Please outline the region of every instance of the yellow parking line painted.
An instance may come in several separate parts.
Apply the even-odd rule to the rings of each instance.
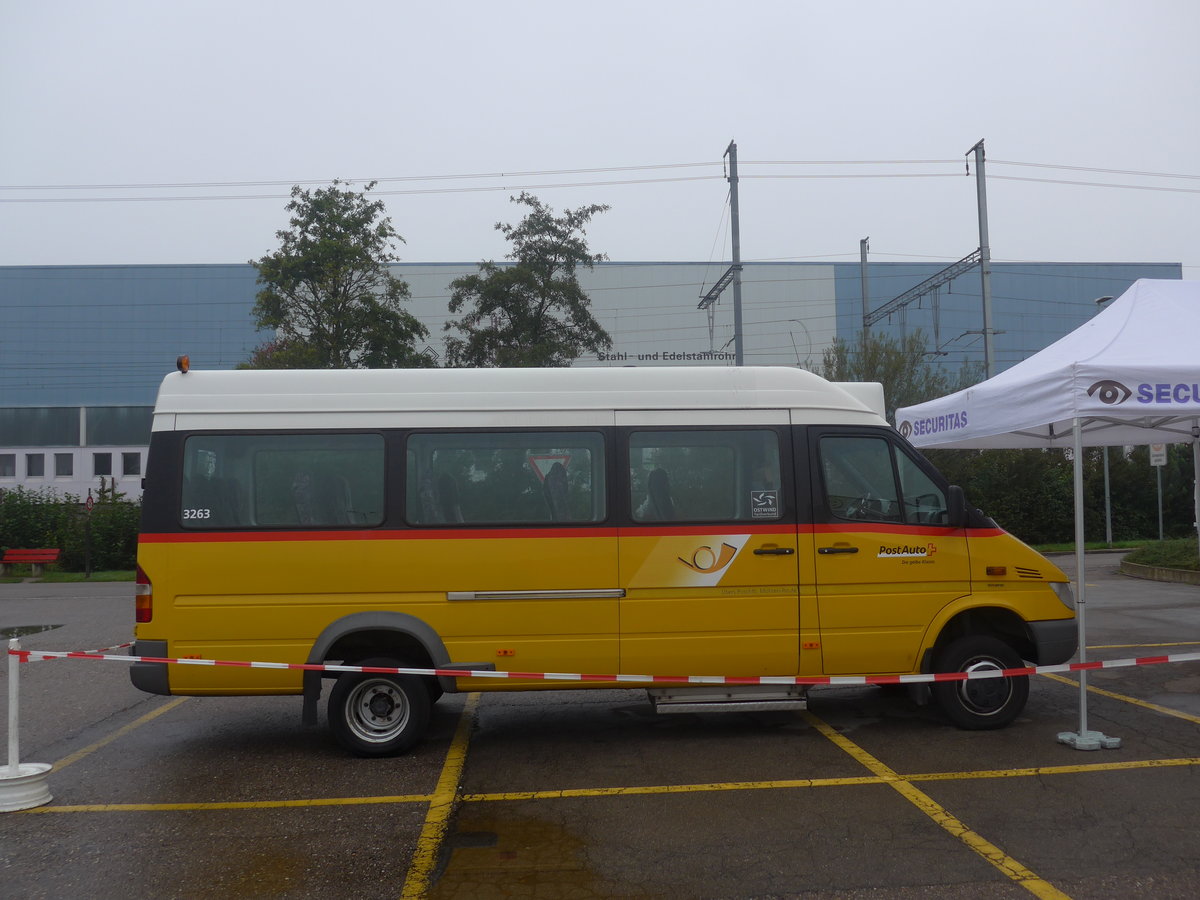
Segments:
[[[659,795],[748,790],[776,790],[867,785],[889,783],[897,778],[913,782],[1034,777],[1173,767],[1200,766],[1200,757],[1193,757],[990,770],[901,774],[890,777],[875,775],[851,777],[691,784],[687,785],[658,785],[468,794],[458,796],[459,802],[474,803],[602,797]],[[413,795],[319,798],[267,801],[107,804],[46,806],[20,811],[25,814],[116,812],[192,811],[426,803],[432,802],[433,795]]]
[[[135,721],[124,726],[108,736],[54,763],[51,772],[57,772],[94,752],[185,702],[189,697],[178,697],[173,700],[144,715]]]
[[[465,763],[470,734],[475,720],[480,693],[469,694],[433,793],[409,868],[401,895],[402,900],[424,897],[428,892],[432,876],[459,792],[460,780]]]
[[[389,796],[326,798],[268,801],[214,802],[141,804],[109,804],[62,806],[46,806],[23,810],[23,814],[102,812],[192,811],[258,809],[384,804],[425,803],[431,801],[431,795],[398,795]]]
[[[1200,724],[1200,716],[1191,714],[1109,691],[1090,685],[1087,690],[1098,695],[1125,702],[1147,709],[1185,720],[1193,723]],[[1076,688],[1080,685],[1078,681],[1053,674],[1046,674],[1042,676]]]
[[[460,799],[465,803],[598,797],[674,794],[747,790],[782,789],[875,784],[882,783],[882,779],[875,776],[857,777],[695,784],[687,785],[657,785],[633,787],[616,787],[517,792],[502,792],[463,795]]]
[[[1200,757],[1185,758],[1159,759],[1042,767],[934,773],[923,773],[904,775],[906,779],[915,782],[1005,778],[1088,773],[1168,767],[1200,766]]]
[[[1066,900],[1067,895],[1036,875],[1002,850],[968,828],[947,810],[896,772],[807,710],[803,715],[820,733],[880,778],[923,812],[944,830],[958,839],[1013,881],[1044,900]]]
[[[945,828],[982,855],[1016,881],[1036,893],[1046,884],[967,828],[916,788],[906,789],[902,783],[1041,776],[1200,765],[1200,757],[1125,761],[1074,765],[950,772],[899,774],[812,715],[806,714],[816,729],[876,774],[870,776],[625,787],[588,788],[459,795],[458,789],[479,696],[469,695],[433,794],[230,802],[115,804],[45,806],[21,811],[25,815],[56,813],[198,811],[425,803],[430,805],[405,885],[403,897],[421,897],[427,890],[455,802],[485,802],[646,795],[889,784]],[[54,764],[54,772],[72,764],[183,703],[188,697],[178,697]],[[1200,724],[1200,717],[1090,686],[1095,693]],[[1078,686],[1078,682],[1049,673],[1044,676],[1071,686]],[[1062,897],[1049,885],[1050,892],[1039,896]]]

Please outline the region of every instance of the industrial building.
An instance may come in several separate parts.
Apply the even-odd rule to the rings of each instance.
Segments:
[[[189,354],[194,369],[231,369],[272,336],[256,331],[251,314],[256,291],[256,271],[249,265],[140,265],[136,266],[0,266],[0,487],[51,488],[83,497],[104,478],[129,495],[138,497],[156,389],[179,355]],[[747,262],[742,271],[744,364],[800,366],[819,370],[823,351],[837,338],[853,340],[863,327],[864,309],[878,311],[944,271],[941,262],[874,262],[863,269],[858,262]],[[726,263],[654,262],[606,262],[579,273],[597,319],[614,340],[612,350],[601,357],[581,356],[575,365],[733,365],[734,341],[731,291],[701,310],[699,300],[726,271]],[[1043,348],[1094,315],[1098,298],[1119,295],[1139,278],[1182,278],[1179,263],[992,263],[993,365],[998,372]],[[984,362],[980,275],[977,267],[918,295],[871,325],[873,331],[897,335],[920,328],[928,340],[932,364],[955,368]],[[476,271],[475,263],[401,263],[392,270],[411,286],[410,310],[431,332],[421,348],[437,364],[442,360],[451,280]]]

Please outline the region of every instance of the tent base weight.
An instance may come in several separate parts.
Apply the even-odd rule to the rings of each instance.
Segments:
[[[1078,750],[1116,749],[1121,746],[1121,739],[1116,737],[1109,737],[1100,732],[1092,731],[1086,731],[1081,733],[1071,732],[1058,733],[1057,740]]]

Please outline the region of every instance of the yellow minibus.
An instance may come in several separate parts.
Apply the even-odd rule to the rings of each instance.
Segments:
[[[881,386],[834,384],[804,370],[778,367],[624,368],[175,372],[164,378],[157,401],[143,490],[135,656],[532,673],[758,676],[890,675],[991,670],[1068,661],[1076,649],[1074,602],[1065,574],[978,511],[884,420]],[[131,679],[144,692],[184,695],[302,695],[304,722],[315,725],[324,682],[329,679],[328,718],[333,735],[348,751],[368,757],[402,753],[420,739],[442,692],[640,686],[629,683],[435,676],[134,662]],[[1021,713],[1028,695],[1027,677],[933,683],[932,697],[952,723],[968,729],[1001,728]],[[802,706],[807,688],[793,685],[650,686],[659,711]]]

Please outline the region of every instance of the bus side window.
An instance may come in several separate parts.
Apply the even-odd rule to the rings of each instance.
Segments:
[[[460,524],[479,525],[577,523],[602,521],[606,517],[604,483],[605,452],[603,435],[595,432],[508,431],[415,433],[408,437],[407,456],[409,493],[405,513],[409,523],[420,526]]]
[[[690,429],[632,432],[629,439],[630,514],[636,522],[685,521],[689,522],[769,520],[781,518],[779,438],[776,432],[759,428],[731,430]]]
[[[181,520],[185,528],[224,528],[321,527],[380,524],[383,520],[384,478],[384,452],[381,434],[259,433],[235,435],[193,435],[185,441]]]

